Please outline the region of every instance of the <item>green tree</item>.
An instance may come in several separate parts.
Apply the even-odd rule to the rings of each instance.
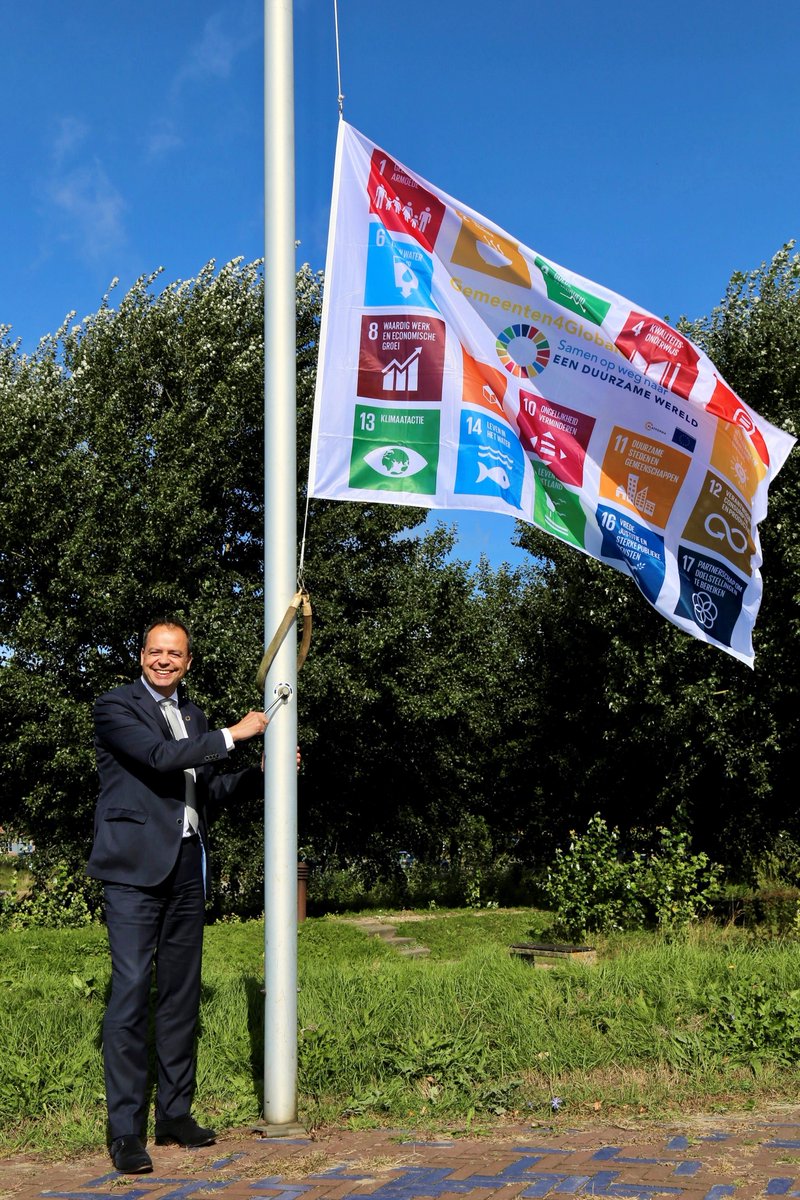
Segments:
[[[0,510],[1,527],[0,640],[9,648],[0,673],[0,703],[5,751],[0,769],[3,821],[24,825],[41,849],[50,846],[77,859],[90,840],[95,787],[90,718],[93,697],[131,676],[136,664],[138,636],[150,613],[178,612],[199,631],[196,691],[203,703],[212,697],[216,715],[236,713],[245,699],[247,676],[258,656],[261,479],[261,289],[259,265],[234,262],[216,273],[211,263],[193,280],[154,291],[157,275],[140,279],[115,309],[107,296],[98,312],[42,341],[34,355],[9,355],[3,375],[4,413],[0,442],[7,469]]]
[[[480,855],[510,853],[543,865],[572,828],[583,828],[595,812],[625,831],[678,824],[710,855],[747,875],[759,854],[800,839],[792,785],[798,763],[795,675],[798,613],[797,455],[792,455],[772,488],[770,514],[763,526],[765,596],[756,630],[756,671],[682,634],[646,605],[627,578],[525,525],[516,536],[532,557],[524,570],[473,569],[452,559],[452,536],[444,527],[421,539],[419,508],[311,500],[305,525],[305,497],[322,280],[305,267],[297,278],[298,506],[307,584],[314,604],[314,640],[297,692],[304,762],[300,782],[302,840],[320,861],[360,862],[373,874],[393,869],[403,849],[422,857],[467,860],[469,830],[480,831]],[[90,706],[96,694],[133,676],[140,628],[153,614],[172,610],[197,633],[191,691],[215,721],[227,720],[258,701],[253,677],[263,646],[263,282],[260,264],[237,261],[164,288],[156,273],[73,327],[67,323],[28,356],[0,332],[0,455],[5,469],[0,512],[0,824],[31,834],[42,852],[80,862],[89,847],[95,788]],[[686,330],[704,345],[729,383],[765,416],[793,432],[800,418],[798,260],[787,246],[770,264],[735,278],[718,310]],[[248,912],[261,907],[261,806],[220,814],[216,841],[223,908]]]
[[[763,557],[764,593],[754,639],[757,654],[755,671],[728,693],[734,719],[725,731],[736,771],[745,757],[756,766],[751,793],[743,795],[733,772],[725,783],[731,803],[719,816],[731,860],[749,864],[781,842],[782,829],[800,841],[800,822],[794,785],[800,763],[800,742],[796,715],[800,698],[797,672],[800,643],[800,528],[796,519],[800,503],[800,453],[794,448],[770,492],[769,513],[760,529]],[[769,260],[750,272],[734,272],[721,304],[706,318],[684,326],[690,335],[703,346],[729,384],[760,414],[796,437],[800,430],[800,258],[790,241]]]
[[[646,605],[628,578],[527,526],[518,526],[518,542],[547,565],[549,585],[539,593],[534,634],[542,651],[537,687],[539,711],[548,710],[548,730],[529,730],[525,757],[536,759],[560,838],[570,826],[582,827],[598,809],[610,823],[629,830],[670,824],[675,813],[689,826],[698,846],[744,875],[781,829],[798,832],[793,786],[797,765],[797,702],[798,586],[798,456],[794,452],[771,488],[769,516],[762,526],[764,597],[755,632],[756,670],[684,635]],[[794,434],[800,418],[798,259],[788,246],[754,272],[734,275],[722,305],[706,320],[682,326],[708,353],[726,379],[759,413]]]
[[[0,446],[6,473],[0,507],[0,643],[5,647],[0,674],[0,822],[32,835],[41,854],[82,862],[90,843],[95,787],[90,708],[96,695],[136,673],[140,630],[152,614],[173,613],[185,618],[197,637],[190,689],[214,722],[228,719],[258,702],[253,676],[262,650],[263,576],[263,284],[260,264],[235,261],[217,271],[212,263],[191,280],[160,287],[158,274],[143,278],[114,306],[110,292],[96,313],[51,335],[28,357],[6,338],[0,346],[0,378],[4,407]],[[453,541],[443,530],[421,541],[408,535],[426,516],[420,508],[314,502],[305,531],[305,577],[313,595],[315,640],[298,689],[304,762],[301,784],[303,837],[326,855],[362,856],[384,866],[401,846],[431,844],[466,802],[480,773],[464,729],[477,688],[471,672],[476,638],[471,572],[445,560]],[[220,814],[217,842],[223,907],[261,907],[261,807],[249,810]],[[297,280],[298,486],[302,522],[321,298],[321,278],[304,267]]]

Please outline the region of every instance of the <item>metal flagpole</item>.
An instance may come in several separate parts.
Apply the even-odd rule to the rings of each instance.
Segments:
[[[272,638],[296,589],[296,402],[293,27],[292,0],[264,0],[265,43],[265,202],[264,581],[265,640]],[[265,927],[264,1126],[272,1136],[297,1132],[297,775],[296,640],[289,635],[281,644],[265,681],[264,709],[278,700],[265,735],[264,785]]]

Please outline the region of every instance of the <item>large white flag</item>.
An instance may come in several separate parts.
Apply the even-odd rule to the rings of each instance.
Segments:
[[[753,665],[752,630],[762,593],[757,523],[767,514],[767,489],[795,442],[757,414],[728,387],[704,352],[656,316],[543,257],[399,163],[344,122],[339,124],[310,467],[310,495],[325,498],[499,512],[522,519],[631,576],[649,603],[677,626]]]

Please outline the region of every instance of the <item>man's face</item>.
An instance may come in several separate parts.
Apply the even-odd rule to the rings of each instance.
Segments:
[[[150,686],[165,698],[170,697],[189,669],[192,659],[189,650],[188,638],[182,629],[167,625],[158,625],[149,631],[144,648],[141,652],[141,664],[144,677]]]

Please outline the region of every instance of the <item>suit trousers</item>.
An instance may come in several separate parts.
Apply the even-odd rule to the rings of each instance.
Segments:
[[[155,888],[106,883],[104,887],[105,912],[112,966],[111,991],[103,1023],[103,1048],[110,1140],[128,1134],[146,1136],[149,1045],[150,995],[154,960],[156,989],[154,1024],[157,1087],[156,1094],[156,1120],[176,1118],[190,1112],[195,1080],[195,1040],[200,996],[201,964],[205,906],[201,841],[196,836],[183,839],[177,863],[166,880]]]

